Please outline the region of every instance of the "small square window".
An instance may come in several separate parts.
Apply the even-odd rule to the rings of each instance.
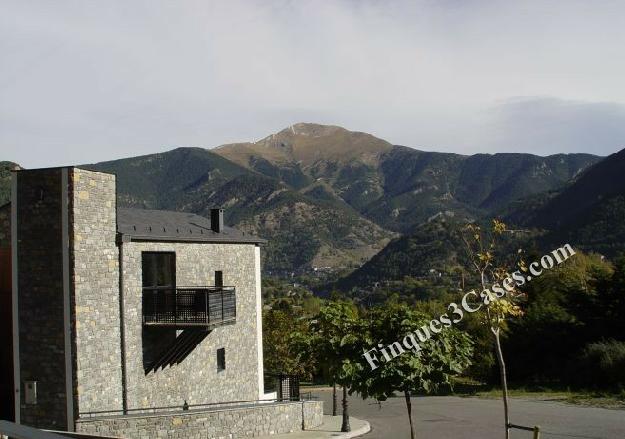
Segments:
[[[225,359],[225,348],[221,348],[217,349],[217,369],[218,371],[225,370],[226,366]]]

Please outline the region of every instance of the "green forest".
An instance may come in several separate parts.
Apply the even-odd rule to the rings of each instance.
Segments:
[[[594,392],[605,392],[625,400],[625,257],[606,258],[597,254],[579,251],[569,260],[520,287],[515,304],[520,312],[506,316],[501,325],[501,345],[507,368],[507,378],[512,388],[549,389],[575,389]],[[390,317],[408,313],[415,322],[431,319],[447,309],[449,303],[460,300],[465,291],[478,287],[478,281],[472,273],[469,258],[459,258],[453,269],[423,277],[409,276],[371,288],[368,293],[358,288],[347,291],[333,290],[323,299],[314,296],[303,286],[273,279],[265,280],[265,303],[264,326],[265,366],[269,371],[297,374],[314,381],[330,383],[337,378],[327,373],[338,358],[327,359],[322,351],[304,347],[306,341],[319,336],[315,331],[315,325],[324,314],[341,311],[336,319],[348,320],[344,315],[348,307],[355,324],[340,329],[341,343],[348,347],[347,337],[356,337],[360,346],[354,350],[358,354],[349,359],[349,349],[338,349],[337,356],[359,368],[367,363],[362,356],[365,338],[372,347],[381,340],[401,340],[406,327],[380,323]],[[453,329],[466,358],[456,359],[463,366],[436,386],[424,388],[416,380],[411,391],[425,393],[454,391],[454,383],[465,392],[468,382],[476,388],[498,387],[500,383],[495,349],[484,313],[467,314]],[[538,260],[541,254],[534,250],[524,255],[527,260]],[[447,343],[434,335],[432,343]],[[509,243],[500,247],[507,252],[511,248]]]

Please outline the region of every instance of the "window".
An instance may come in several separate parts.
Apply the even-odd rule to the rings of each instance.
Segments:
[[[223,271],[215,271],[215,284],[213,284],[217,287],[223,287]]]
[[[225,359],[225,348],[221,348],[217,349],[217,370],[220,371],[225,370],[226,366]]]
[[[175,253],[171,252],[142,252],[142,285],[144,289],[174,289],[176,284],[175,273]]]

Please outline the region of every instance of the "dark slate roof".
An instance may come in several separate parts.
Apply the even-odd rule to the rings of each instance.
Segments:
[[[199,242],[259,243],[265,243],[266,241],[255,236],[247,234],[230,227],[223,227],[221,233],[216,233],[211,230],[210,220],[197,214],[171,211],[124,208],[117,208],[117,230],[122,236],[131,240],[154,241]]]

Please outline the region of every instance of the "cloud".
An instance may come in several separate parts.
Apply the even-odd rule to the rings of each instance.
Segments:
[[[617,108],[625,101],[625,60],[620,54],[625,31],[620,22],[625,6],[618,2],[511,2],[403,1],[391,2],[319,1],[225,2],[191,0],[173,3],[164,0],[87,2],[65,0],[60,2],[4,0],[0,26],[0,159],[11,159],[30,167],[89,162],[160,151],[176,146],[214,146],[227,142],[257,139],[298,121],[339,124],[351,129],[370,132],[395,143],[430,149],[468,152],[528,148],[541,153],[596,148],[608,152],[620,143],[621,132],[600,117],[619,119]],[[524,126],[537,108],[508,101],[511,96],[552,96],[553,102],[569,103],[550,107],[551,117],[575,118],[577,126],[587,126],[599,137],[579,136],[565,130],[565,124],[529,135]],[[592,146],[581,145],[580,139],[592,139]],[[574,106],[587,108],[572,115]]]
[[[546,151],[577,152],[588,152],[600,155],[606,155],[625,147],[625,105],[609,102],[591,103],[558,99],[551,97],[518,98],[501,104],[489,112],[490,126],[482,130],[487,148],[492,151],[522,151],[542,154]]]

